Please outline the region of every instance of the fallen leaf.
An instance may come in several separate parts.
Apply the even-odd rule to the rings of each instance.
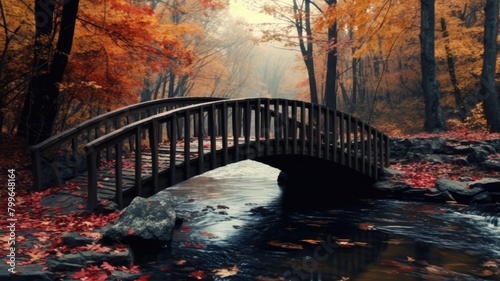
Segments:
[[[134,235],[135,233],[136,232],[132,229],[131,229],[129,230],[128,231],[128,235]]]
[[[176,265],[181,266],[186,264],[187,262],[187,260],[182,259],[184,260],[179,260],[175,262]]]
[[[193,273],[192,271],[190,275],[196,279],[200,280],[203,279],[204,275],[204,272],[202,271],[194,271]]]
[[[288,242],[270,241],[268,243],[269,245],[286,249],[302,250],[303,248],[303,246],[301,245]]]
[[[214,274],[215,275],[219,277],[224,278],[231,276],[237,275],[238,271],[238,267],[236,266],[231,267],[233,268],[227,269],[219,269],[213,270]]]
[[[115,267],[108,263],[109,262],[104,261],[101,265],[101,268],[109,272],[111,272],[115,270]]]
[[[485,267],[491,267],[498,268],[498,264],[493,260],[489,260],[485,262],[484,262],[482,266]]]
[[[353,242],[354,245],[358,247],[368,247],[371,245],[365,242]]]
[[[374,230],[375,228],[375,226],[373,224],[369,223],[359,223],[358,226],[359,229],[362,230],[366,231],[370,230]]]
[[[102,234],[97,232],[81,232],[80,235],[81,236],[87,237],[96,240],[100,239],[102,236]]]
[[[202,232],[201,235],[209,238],[217,238],[218,236],[212,233],[208,232]]]
[[[307,243],[316,245],[321,243],[321,241],[320,240],[312,239],[304,239],[299,241],[305,242]]]
[[[181,244],[181,247],[192,248],[200,249],[204,248],[204,244],[198,243],[185,242]]]

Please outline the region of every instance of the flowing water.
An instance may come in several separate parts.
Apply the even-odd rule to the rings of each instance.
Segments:
[[[328,198],[323,195],[288,198],[282,188],[277,185],[278,170],[254,161],[243,161],[198,176],[166,190],[171,195],[172,204],[183,223],[175,232],[171,247],[162,249],[157,255],[137,255],[140,264],[150,276],[150,280],[371,280],[500,280],[500,226],[498,219],[499,207],[494,206],[482,209],[455,205],[387,200],[368,200],[351,205],[328,205]]]

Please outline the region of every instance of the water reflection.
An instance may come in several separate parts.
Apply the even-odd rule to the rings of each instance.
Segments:
[[[470,217],[478,214],[465,208],[413,202],[398,202],[386,200],[367,201],[350,204],[327,206],[328,199],[315,201],[314,197],[287,196],[277,185],[278,170],[253,161],[244,161],[199,176],[168,189],[178,216],[184,219],[183,225],[176,232],[170,249],[163,249],[157,256],[142,259],[141,266],[147,268],[151,280],[270,280],[460,280],[494,280],[500,279],[493,265],[499,265],[499,229]],[[218,269],[236,269],[238,274],[224,278],[217,276]],[[491,268],[484,265],[491,260]]]

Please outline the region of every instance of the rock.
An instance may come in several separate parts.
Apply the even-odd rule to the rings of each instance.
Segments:
[[[482,170],[493,171],[500,171],[500,161],[496,160],[487,160],[482,163],[480,167]]]
[[[492,146],[497,150],[495,151],[500,151],[500,139],[496,139],[492,140],[486,140],[485,142]]]
[[[479,187],[470,189],[468,187],[468,183],[466,182],[456,181],[444,178],[441,178],[436,181],[436,188],[444,193],[445,191],[450,193],[454,200],[461,204],[469,204],[474,196],[485,191],[484,189]]]
[[[459,157],[457,158],[452,158],[451,163],[455,165],[462,166],[468,166],[470,164],[465,158]]]
[[[86,166],[85,155],[77,154],[75,158],[72,153],[68,153],[63,155],[45,155],[41,158],[42,174],[42,187],[46,188],[54,186],[59,186],[63,184],[65,180],[72,179],[75,167],[78,173],[82,173],[86,171]]]
[[[54,273],[47,271],[42,270],[39,266],[33,265],[27,265],[20,268],[16,268],[16,274],[12,274],[4,268],[0,266],[0,280],[4,281],[51,281],[56,280]]]
[[[78,233],[72,232],[74,233],[66,233],[61,236],[63,243],[69,246],[73,247],[78,246],[82,246],[94,243],[100,237],[93,238],[82,236]]]
[[[485,151],[489,154],[495,154],[496,152],[496,148],[494,146],[487,144],[483,144],[485,145],[481,145],[480,148]]]
[[[139,242],[154,242],[166,243],[171,242],[176,220],[176,214],[174,210],[167,199],[160,196],[153,196],[149,198],[135,197],[130,204],[125,210],[123,214],[107,229],[103,235],[103,240],[119,241],[122,243],[128,243],[132,241]]]
[[[381,192],[384,194],[390,194],[399,193],[403,191],[408,190],[412,187],[411,186],[405,182],[400,180],[384,180],[382,181],[378,181],[373,184],[373,188],[377,191]]]
[[[109,276],[107,280],[127,281],[131,281],[138,280],[142,275],[142,273],[129,273],[115,270],[111,272],[111,277],[115,279],[111,279]]]
[[[490,203],[492,202],[492,198],[489,192],[482,192],[473,196],[470,201],[469,204],[485,204]]]
[[[400,178],[404,176],[405,174],[404,172],[397,170],[388,168],[384,168],[380,170],[379,178],[382,180],[387,179],[387,180],[395,178]]]
[[[436,191],[431,192],[424,194],[424,198],[428,201],[435,202],[440,202],[455,201],[455,198],[447,191],[440,191],[435,189]]]
[[[500,192],[500,181],[499,179],[489,178],[483,178],[483,179],[472,182],[469,186],[470,188],[474,188],[478,187],[488,191],[491,192]]]
[[[436,137],[434,138],[430,138],[428,141],[428,145],[433,149],[433,153],[443,153],[446,149],[446,139],[445,139],[441,137]]]
[[[471,153],[467,155],[466,159],[469,163],[474,164],[480,164],[486,161],[488,158],[489,153],[486,151],[482,149],[475,149],[474,152]]]
[[[132,259],[130,251],[126,250],[116,253],[112,253],[108,252],[104,253],[93,251],[81,251],[77,253],[73,254],[66,254],[59,258],[55,259],[49,259],[47,263],[48,267],[53,271],[72,271],[77,270],[89,264],[99,264],[105,261],[111,264],[127,265],[131,263]]]
[[[423,188],[411,188],[407,190],[404,190],[401,194],[401,198],[407,200],[415,200],[420,201],[424,199],[427,194],[429,194],[429,189]]]
[[[450,150],[450,154],[456,154],[463,155],[472,153],[474,150],[475,149],[470,146],[462,145],[460,145],[456,146],[451,146],[447,148]]]

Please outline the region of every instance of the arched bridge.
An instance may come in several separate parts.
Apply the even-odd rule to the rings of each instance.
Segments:
[[[235,99],[191,98],[176,98],[140,103],[98,116],[32,147],[34,188],[39,189],[55,183],[50,178],[55,179],[57,183],[70,178],[87,187],[88,210],[94,210],[100,199],[110,199],[125,207],[134,196],[148,196],[191,177],[228,164],[249,159],[256,160],[270,165],[294,175],[301,171],[318,171],[327,175],[335,169],[342,169],[355,172],[361,176],[376,180],[380,169],[389,164],[389,137],[363,122],[347,114],[323,106],[295,100],[259,98]]]

